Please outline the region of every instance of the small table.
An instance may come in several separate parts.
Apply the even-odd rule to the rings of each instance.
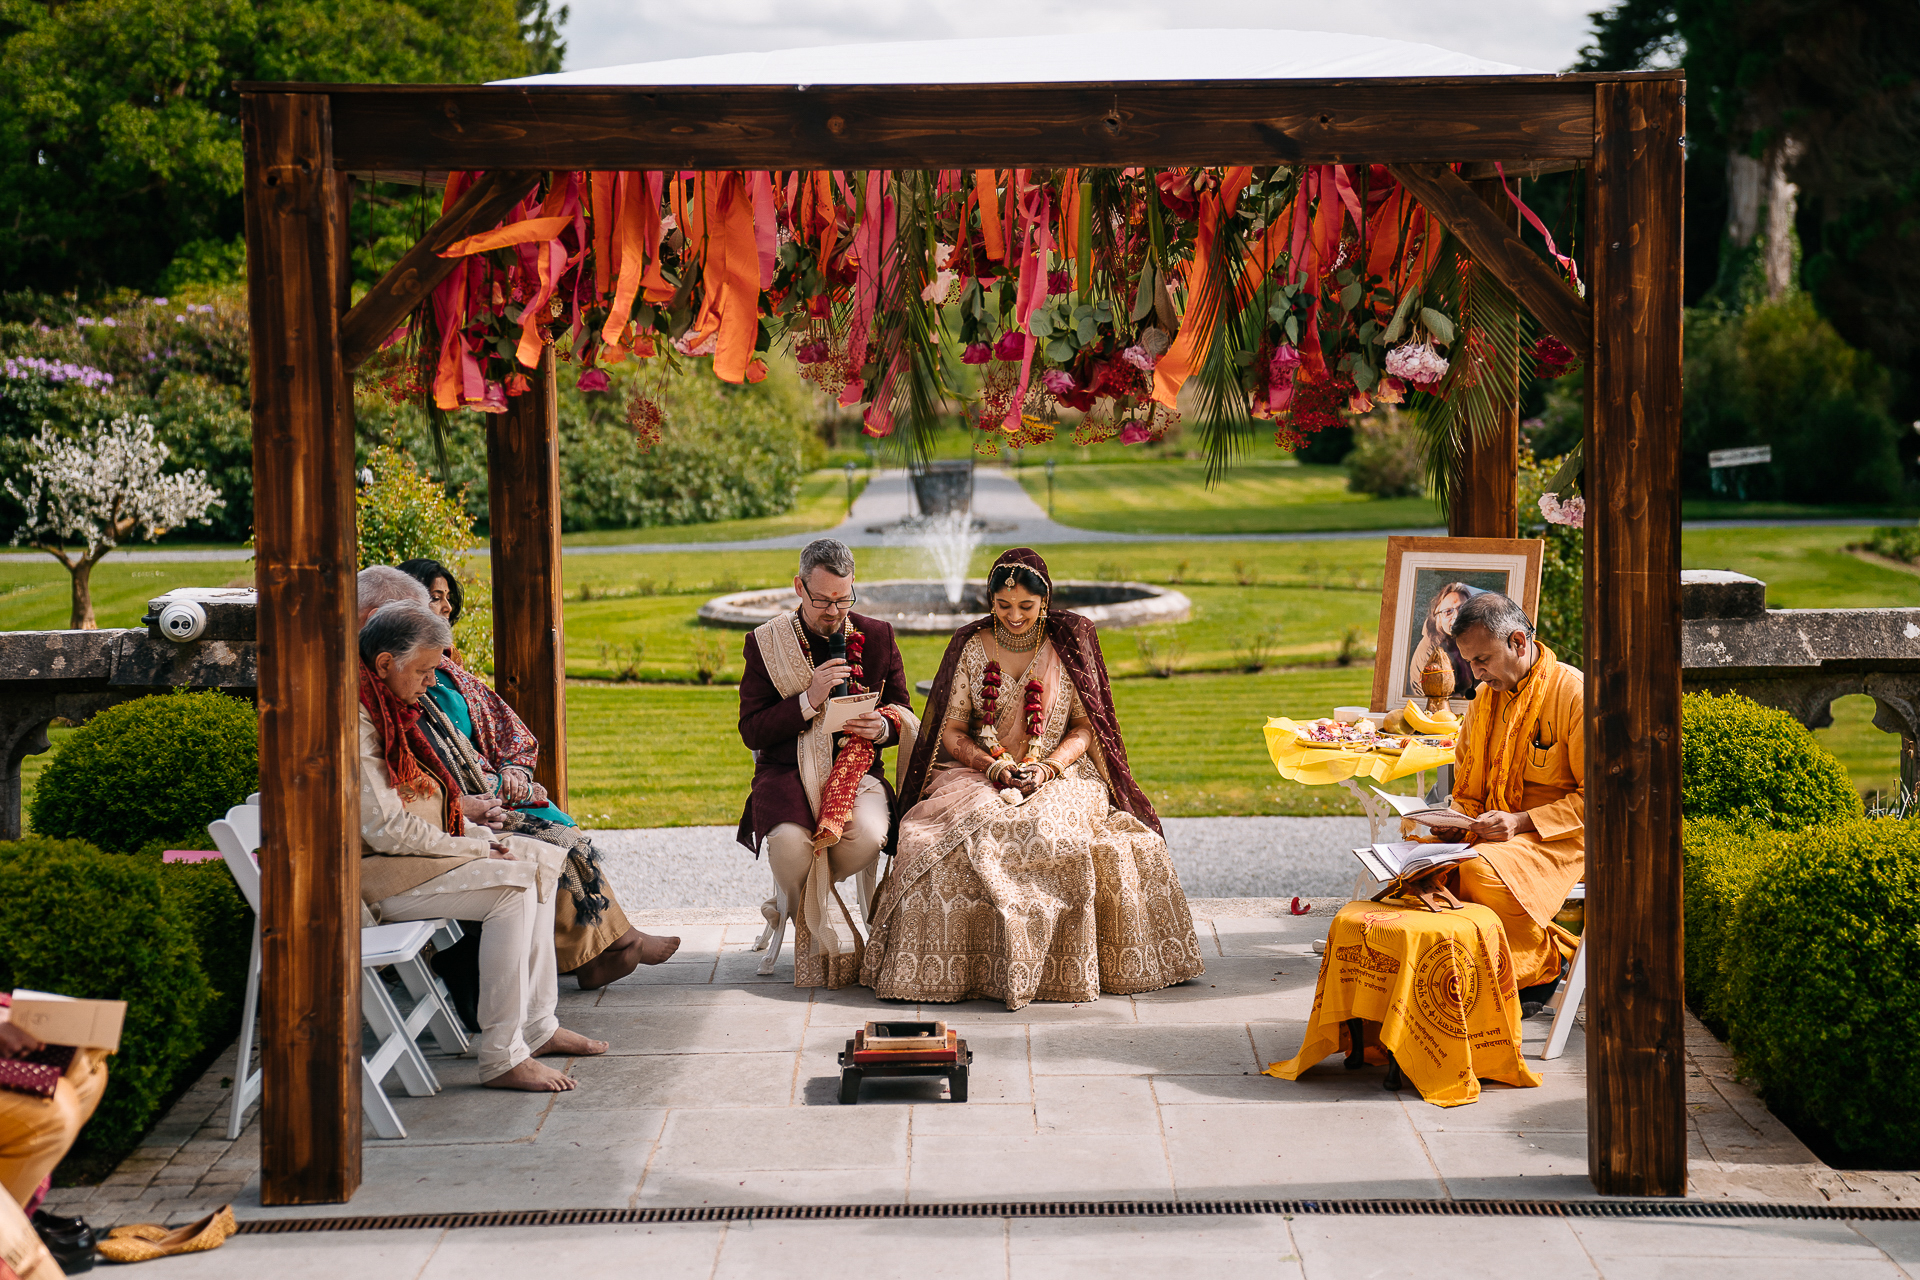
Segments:
[[[1523,1062],[1519,1005],[1511,956],[1498,917],[1487,907],[1468,903],[1459,910],[1431,911],[1418,902],[1393,898],[1384,902],[1354,901],[1341,908],[1331,923],[1304,1044],[1294,1059],[1268,1066],[1266,1074],[1293,1081],[1328,1055],[1346,1050],[1349,1068],[1361,1065],[1362,1046],[1353,1041],[1353,1027],[1363,1021],[1379,1024],[1378,1045],[1427,1101],[1444,1107],[1477,1101],[1482,1077],[1521,1087],[1539,1086],[1541,1079]]]
[[[840,1104],[858,1104],[861,1081],[867,1077],[925,1077],[944,1076],[949,1084],[950,1101],[962,1104],[968,1100],[968,1070],[973,1057],[964,1038],[957,1041],[958,1057],[953,1063],[930,1063],[891,1065],[856,1064],[853,1059],[856,1040],[848,1038],[838,1060],[842,1068],[839,1098]]]
[[[1264,730],[1270,757],[1281,777],[1306,785],[1342,785],[1351,792],[1360,803],[1370,823],[1370,844],[1397,838],[1398,813],[1360,782],[1363,778],[1386,784],[1411,775],[1420,793],[1425,794],[1424,772],[1455,764],[1455,749],[1432,747],[1416,743],[1400,754],[1307,746],[1297,739],[1303,725],[1285,717],[1269,718]],[[1365,897],[1383,887],[1362,869],[1355,882],[1354,897]]]

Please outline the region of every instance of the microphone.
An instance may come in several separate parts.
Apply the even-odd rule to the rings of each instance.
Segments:
[[[829,638],[829,660],[844,661],[846,656],[846,641],[844,628],[837,628]],[[850,680],[843,680],[836,688],[831,697],[846,696],[850,691]]]

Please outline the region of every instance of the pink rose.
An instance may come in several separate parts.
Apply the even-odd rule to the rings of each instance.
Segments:
[[[1143,346],[1135,345],[1129,347],[1122,351],[1121,358],[1129,364],[1143,371],[1149,372],[1154,369],[1156,362],[1156,357],[1148,352]]]
[[[1026,335],[1014,330],[1009,330],[996,342],[993,351],[994,358],[1003,361],[1016,361],[1021,359],[1025,353],[1027,340]]]
[[[482,400],[477,407],[481,412],[494,413],[504,413],[507,409],[505,394],[501,382],[489,380],[484,383]]]
[[[829,345],[824,339],[818,339],[813,341],[801,344],[795,350],[795,358],[797,362],[804,365],[820,363],[826,361],[829,356]]]
[[[1149,431],[1145,425],[1137,421],[1127,423],[1121,434],[1120,439],[1121,443],[1129,445],[1143,443],[1149,439]]]
[[[590,368],[583,371],[576,384],[578,390],[590,392],[599,392],[607,390],[610,385],[610,378],[604,370],[597,368]]]
[[[1042,383],[1048,391],[1056,395],[1068,395],[1074,393],[1078,388],[1072,376],[1064,371],[1050,368],[1042,374]]]
[[[1066,269],[1058,269],[1049,272],[1047,278],[1047,288],[1049,294],[1066,294],[1072,290],[1072,280],[1071,275]]]
[[[985,343],[973,343],[966,346],[963,350],[961,358],[963,363],[971,365],[978,365],[987,363],[992,357],[993,352],[991,347]]]
[[[1301,358],[1297,349],[1289,344],[1283,344],[1276,349],[1270,358],[1269,369],[1271,380],[1276,382],[1290,378],[1301,363]]]

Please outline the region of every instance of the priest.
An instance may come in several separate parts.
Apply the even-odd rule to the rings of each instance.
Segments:
[[[1453,642],[1481,685],[1458,735],[1452,807],[1475,820],[1468,837],[1480,856],[1458,865],[1458,897],[1490,907],[1500,918],[1514,961],[1523,1017],[1539,1011],[1558,982],[1574,944],[1573,936],[1552,921],[1584,873],[1584,676],[1537,640],[1532,622],[1515,602],[1500,593],[1484,592],[1461,604],[1454,621]]]
[[[759,971],[770,974],[787,919],[795,923],[795,985],[847,986],[857,979],[862,943],[834,884],[870,871],[890,838],[894,792],[886,781],[881,749],[900,745],[902,761],[910,754],[918,724],[891,624],[853,612],[857,599],[854,555],[841,541],[822,537],[802,549],[794,582],[795,606],[752,632],[744,643],[739,725],[742,740],[755,756],[755,774],[738,832],[739,842],[757,854],[764,840],[777,896],[762,908],[769,924],[760,945],[772,944]],[[829,733],[825,718],[831,697],[876,692],[878,704]]]

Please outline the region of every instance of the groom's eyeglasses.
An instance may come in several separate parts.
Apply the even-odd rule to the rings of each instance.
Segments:
[[[809,594],[808,598],[810,603],[817,609],[825,612],[849,610],[857,604],[857,592],[844,598],[832,599],[822,599]]]

